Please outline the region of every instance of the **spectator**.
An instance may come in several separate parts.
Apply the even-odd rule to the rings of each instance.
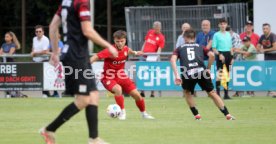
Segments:
[[[20,49],[20,44],[16,36],[13,32],[10,31],[5,34],[5,43],[3,43],[0,49],[0,55],[13,55],[17,49]],[[6,91],[6,98],[13,97],[27,97],[26,95],[22,94],[18,91]],[[7,57],[6,60],[2,60],[5,62],[14,62],[14,59],[10,57]]]
[[[200,45],[202,48],[203,46],[204,52],[204,60],[208,60],[209,59],[210,61],[214,61],[215,57],[214,52],[212,50],[212,43],[213,37],[215,33],[215,31],[211,30],[211,24],[209,20],[203,20],[201,24],[201,27],[202,31],[197,34],[196,39],[196,43]]]
[[[216,32],[213,37],[212,46],[214,52],[217,56],[216,59],[217,71],[220,72],[223,68],[223,64],[225,64],[227,68],[228,74],[229,72],[230,66],[232,59],[231,51],[232,47],[232,38],[230,33],[226,31],[226,30],[228,23],[225,19],[221,19],[219,22],[219,25],[220,31]],[[220,95],[220,88],[221,82],[219,77],[217,77],[216,84],[216,86],[217,94]],[[229,94],[228,96],[228,88],[229,84],[227,81],[227,90],[225,87],[224,90],[224,99],[230,99]]]
[[[245,32],[241,33],[240,35],[240,39],[244,39],[245,36],[246,38],[246,36],[250,38],[252,44],[256,47],[258,43],[259,39],[259,35],[257,35],[257,34],[253,32],[253,25],[252,21],[247,21],[245,28]]]
[[[233,49],[240,49],[241,45],[241,40],[239,35],[235,32],[234,32],[230,26],[229,25],[226,29],[226,31],[230,32],[232,39],[232,45]],[[233,53],[232,51],[233,57],[233,58],[231,62],[231,66],[232,64],[233,66],[234,60],[241,60],[241,59],[238,54],[239,53]],[[243,92],[241,91],[236,91],[234,95],[233,96],[235,97],[243,95]],[[230,65],[230,71],[231,69],[232,65],[231,67]]]
[[[243,40],[243,44],[240,49],[235,48],[234,51],[236,53],[241,55],[241,60],[245,60],[250,61],[257,60],[256,56],[257,52],[255,47],[251,42],[251,41],[250,37],[246,36]],[[247,95],[251,96],[255,96],[254,91],[247,91]],[[240,93],[236,92],[237,93],[233,96],[241,96]]]
[[[181,26],[182,32],[178,37],[176,44],[176,48],[186,43],[185,42],[185,41],[183,36],[186,30],[190,29],[191,27],[189,23],[186,23],[182,24],[182,28]]]
[[[142,47],[142,51],[145,53],[155,53],[159,54],[164,47],[165,43],[165,38],[163,34],[161,32],[161,22],[157,21],[156,20],[153,24],[153,29],[150,29],[147,34],[145,38],[145,41]],[[144,97],[145,97],[145,95],[144,91],[141,91],[141,96]],[[151,97],[154,97],[154,91],[151,91]]]
[[[63,42],[61,40],[61,36],[62,35],[58,34],[58,44],[59,52],[60,54],[64,46]],[[52,97],[60,97],[58,91],[54,91],[53,93],[54,94],[50,96]],[[49,45],[49,51],[53,52],[52,51],[52,47],[50,43]]]
[[[257,47],[257,51],[264,53],[264,59],[267,60],[276,60],[276,36],[275,34],[271,32],[271,28],[270,24],[266,23],[264,23],[263,26],[263,34],[260,38]],[[272,95],[274,99],[275,97],[276,99],[276,92],[269,92],[269,95]]]
[[[48,61],[48,58],[42,55],[49,54],[49,48],[48,50],[49,44],[49,40],[44,34],[44,30],[43,26],[39,25],[38,24],[35,28],[35,32],[36,36],[33,39],[32,49],[31,56],[33,57],[33,61],[36,62],[43,62]],[[43,97],[46,98],[50,96],[50,95],[49,91],[43,91]]]

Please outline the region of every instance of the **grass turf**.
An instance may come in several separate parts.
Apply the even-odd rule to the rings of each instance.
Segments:
[[[156,120],[146,120],[142,119],[140,114],[137,109],[134,102],[131,98],[126,98],[127,121],[120,121],[117,119],[111,119],[106,115],[105,111],[108,104],[114,103],[114,99],[102,97],[99,110],[99,122],[100,136],[112,144],[206,144],[259,144],[266,143],[271,144],[276,143],[276,100],[269,97],[237,98],[225,102],[229,110],[237,119],[236,121],[227,121],[222,114],[214,105],[210,99],[206,98],[196,98],[199,111],[202,116],[202,121],[195,121],[183,98],[179,97],[167,97],[146,99],[147,109],[149,113],[156,117]],[[53,99],[55,98],[47,99],[29,98],[27,99],[0,99],[0,144],[43,144],[42,139],[38,133],[38,129],[44,126],[55,118],[64,107],[72,101],[72,98]],[[56,134],[58,144],[87,144],[87,130],[84,112],[82,111],[59,129]]]

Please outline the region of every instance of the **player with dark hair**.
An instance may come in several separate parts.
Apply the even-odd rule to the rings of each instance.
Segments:
[[[131,96],[135,99],[137,107],[138,107],[141,113],[143,118],[148,119],[155,119],[145,111],[145,104],[144,100],[136,88],[136,87],[133,81],[129,78],[128,77],[124,71],[125,63],[127,59],[129,54],[134,55],[141,55],[144,53],[141,51],[134,51],[126,46],[126,38],[127,36],[125,31],[119,30],[113,34],[114,42],[114,47],[117,49],[118,53],[118,57],[114,58],[110,54],[107,49],[104,50],[95,55],[90,59],[91,63],[92,63],[100,59],[104,59],[104,72],[101,74],[103,75],[101,81],[105,88],[116,96],[114,96],[116,102],[120,107],[122,109],[122,113],[119,117],[120,120],[125,120],[126,118],[126,113],[124,105],[124,98],[122,94],[123,91]]]
[[[49,34],[50,32],[51,45],[53,49],[50,62],[56,67],[60,67],[58,41],[58,33],[59,27],[62,23],[64,38],[64,47],[62,51],[63,55],[62,60],[64,66],[69,67],[73,72],[69,75],[68,68],[65,69],[66,76],[65,74],[66,94],[75,95],[75,100],[64,109],[57,118],[46,127],[41,129],[40,132],[47,144],[56,144],[54,134],[58,128],[62,126],[66,122],[73,116],[84,108],[88,125],[89,137],[88,144],[107,144],[103,140],[98,137],[98,104],[99,98],[94,76],[88,78],[88,75],[93,75],[91,65],[89,60],[88,39],[99,45],[106,48],[110,52],[112,56],[117,57],[118,53],[113,46],[103,39],[100,36],[91,26],[90,11],[90,0],[63,0],[57,12],[53,18],[50,27]]]
[[[200,120],[201,116],[198,111],[193,97],[192,98],[191,92],[194,91],[195,85],[198,84],[201,88],[207,92],[207,93],[212,99],[216,105],[225,116],[227,120],[233,120],[235,119],[228,111],[221,98],[217,94],[214,90],[214,87],[211,80],[210,73],[211,64],[208,64],[207,70],[204,64],[204,55],[203,48],[199,46],[200,45],[195,43],[195,35],[196,35],[194,30],[187,30],[184,34],[185,43],[176,49],[175,50],[171,58],[171,63],[175,77],[175,85],[182,85],[184,95],[187,102],[196,120]],[[180,62],[181,78],[179,74],[176,63],[177,59],[179,58]]]

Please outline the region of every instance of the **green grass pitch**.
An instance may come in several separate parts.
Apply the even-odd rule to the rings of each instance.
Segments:
[[[209,98],[196,98],[198,108],[202,116],[202,121],[195,121],[183,98],[181,97],[172,97],[150,98],[146,98],[147,109],[149,113],[156,117],[156,120],[146,120],[142,119],[140,114],[137,109],[134,102],[131,98],[126,98],[127,121],[121,121],[109,118],[106,114],[106,107],[114,102],[113,98],[102,97],[99,110],[99,122],[100,136],[107,141],[113,144],[276,144],[276,100],[269,97],[237,98],[225,102],[229,110],[237,119],[236,121],[227,121]],[[29,99],[0,99],[0,144],[43,144],[42,139],[38,133],[39,128],[44,126],[56,117],[64,106],[71,102],[73,98],[51,99],[27,98]],[[87,144],[87,124],[83,110],[59,129],[56,134],[58,144]]]

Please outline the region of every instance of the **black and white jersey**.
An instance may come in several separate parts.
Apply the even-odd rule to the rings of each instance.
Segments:
[[[62,52],[64,57],[63,61],[75,62],[76,61],[81,61],[85,60],[85,61],[89,62],[89,60],[88,39],[83,35],[81,26],[81,22],[84,21],[89,21],[91,20],[90,15],[90,1],[88,0],[62,0],[62,2],[56,14],[60,17],[62,21],[62,25],[64,40],[64,48],[60,51]]]
[[[203,48],[198,45],[199,44],[193,43],[186,43],[175,49],[173,55],[177,55],[179,60],[180,60],[181,72],[184,72],[187,76],[191,77],[190,76],[201,72],[205,70],[206,68],[204,64],[204,55]]]

